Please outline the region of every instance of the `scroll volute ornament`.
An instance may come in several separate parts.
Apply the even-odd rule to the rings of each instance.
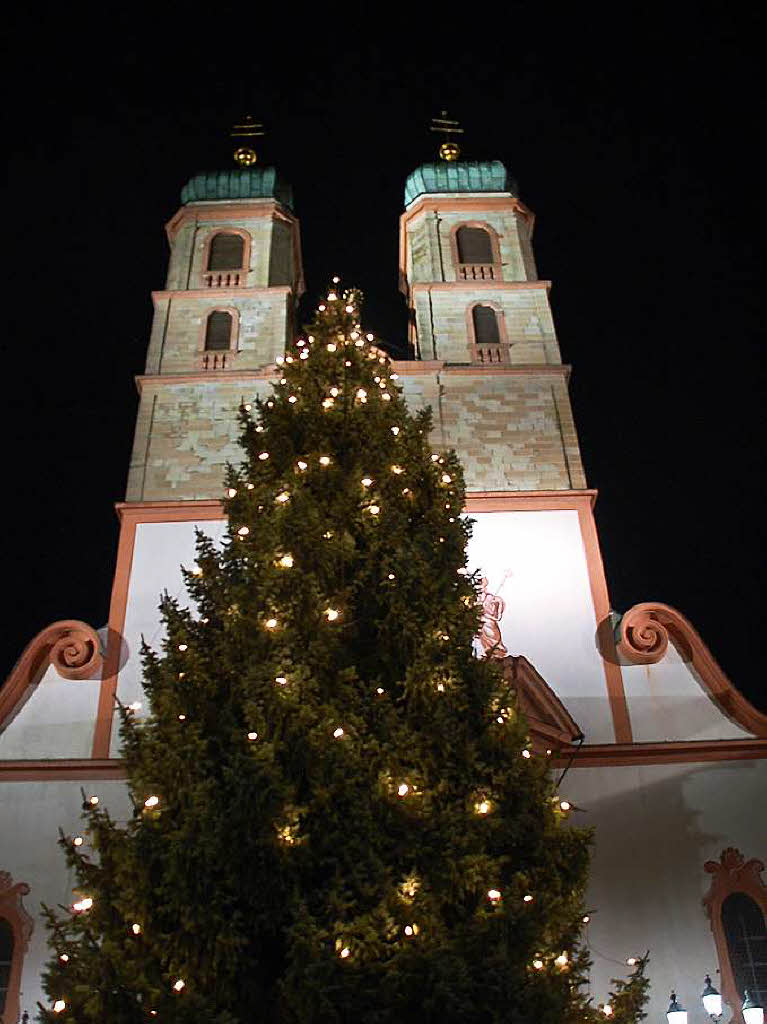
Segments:
[[[100,670],[103,660],[100,641],[97,632],[86,623],[76,620],[63,620],[54,623],[44,629],[27,645],[0,692],[0,729],[18,712],[40,681],[49,665],[53,665],[59,675],[65,679],[80,680],[91,678]]]
[[[10,873],[0,870],[0,916],[10,924],[13,936],[13,950],[5,1005],[0,1024],[14,1024],[18,1021],[20,1008],[20,988],[23,959],[28,947],[33,928],[33,920],[22,905],[22,897],[29,894],[31,888],[25,883],[13,883]]]
[[[722,906],[727,897],[734,893],[744,893],[756,903],[767,920],[767,887],[760,877],[766,865],[757,858],[746,859],[740,851],[733,847],[727,847],[720,855],[719,861],[706,861],[703,869],[712,876],[710,887],[702,902],[709,918],[716,946],[720,969],[721,991],[733,1014],[730,1024],[744,1024],[741,1009],[742,996],[737,990],[722,919]]]
[[[648,665],[660,662],[666,654],[671,640],[684,661],[690,664],[699,683],[724,714],[738,725],[758,737],[767,737],[767,715],[755,708],[736,688],[725,674],[700,636],[685,616],[670,606],[655,602],[646,602],[635,605],[620,618],[615,628],[615,640],[618,652],[626,662],[637,665]]]

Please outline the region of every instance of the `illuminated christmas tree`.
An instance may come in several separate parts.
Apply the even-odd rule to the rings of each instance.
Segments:
[[[531,749],[524,720],[496,663],[476,658],[472,643],[478,628],[475,581],[467,572],[463,477],[454,454],[431,451],[429,411],[408,414],[388,358],[360,328],[360,295],[331,291],[308,330],[279,364],[272,397],[241,408],[245,460],[226,480],[228,531],[222,546],[199,534],[196,566],[185,574],[192,609],[164,597],[161,608],[166,630],[163,654],[145,650],[145,687],[152,713],[146,720],[122,708],[124,755],[134,815],[126,824],[85,797],[84,838],[61,838],[79,886],[72,909],[48,913],[54,954],[45,977],[50,1003],[39,1020],[86,1024],[294,1022],[500,1022],[562,1024],[610,1019],[626,1024],[640,1020],[646,985],[643,960],[605,1009],[592,1008],[583,987],[589,956],[579,945],[591,835],[567,822],[569,806],[554,790],[548,757]]]

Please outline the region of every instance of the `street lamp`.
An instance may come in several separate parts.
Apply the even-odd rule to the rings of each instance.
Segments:
[[[670,995],[670,1004],[667,1013],[668,1024],[687,1024],[688,1020],[688,1016],[687,1012],[677,1001],[676,993],[673,990]]]
[[[756,1002],[751,996],[747,988],[744,992],[744,1001],[742,1006],[742,1010],[745,1024],[764,1024],[764,1009],[758,1000]]]
[[[705,1011],[708,1013],[712,1020],[719,1021],[723,1013],[722,998],[718,990],[713,987],[710,976],[707,974],[704,980],[704,989],[701,995]]]

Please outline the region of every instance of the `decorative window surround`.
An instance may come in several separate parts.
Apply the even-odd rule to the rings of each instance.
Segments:
[[[22,897],[29,894],[30,888],[25,882],[13,883],[10,873],[0,870],[0,917],[10,924],[13,935],[12,959],[5,1004],[0,1020],[0,1024],[17,1024],[20,1013],[20,988],[23,960],[27,951],[33,927],[33,920],[22,905]]]

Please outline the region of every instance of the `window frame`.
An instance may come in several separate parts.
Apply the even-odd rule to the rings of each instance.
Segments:
[[[29,944],[34,925],[33,920],[24,907],[21,899],[30,893],[30,886],[25,882],[13,883],[11,873],[0,870],[0,917],[6,920],[10,925],[13,943],[5,1006],[0,1017],[0,1024],[15,1024],[20,1015],[20,994],[23,963]]]
[[[250,233],[240,228],[230,227],[218,227],[209,232],[205,239],[203,250],[200,276],[202,287],[213,287],[206,280],[210,275],[240,273],[240,278],[239,284],[230,287],[245,287],[247,283],[247,276],[250,269],[251,247],[251,238]],[[243,239],[242,266],[223,270],[210,270],[209,265],[211,248],[215,237],[222,234],[237,235]]]
[[[719,861],[707,861],[703,868],[712,878],[709,889],[703,900],[714,938],[718,960],[722,995],[733,1014],[732,1019],[733,1024],[744,1024],[741,1009],[742,997],[737,988],[722,917],[722,907],[727,897],[735,893],[742,893],[750,897],[761,911],[767,925],[767,887],[760,876],[765,867],[764,863],[756,858],[746,859],[737,848],[729,847],[721,852]]]
[[[499,234],[493,226],[487,221],[462,221],[451,226],[450,239],[453,265],[457,281],[473,281],[460,276],[460,268],[466,266],[491,266],[494,272],[491,280],[502,280],[502,270]],[[458,241],[458,231],[462,228],[469,228],[482,229],[490,235],[490,243],[493,260],[491,264],[465,264],[461,262]]]
[[[220,305],[206,310],[202,318],[200,337],[198,347],[198,352],[201,357],[210,352],[222,352],[237,353],[239,348],[240,314],[236,307]],[[229,344],[228,348],[216,349],[207,349],[206,344],[209,317],[215,313],[225,313],[231,316],[231,325]]]
[[[482,299],[471,302],[466,310],[466,316],[467,336],[469,340],[473,361],[476,361],[477,349],[484,346],[497,345],[502,353],[498,364],[508,364],[510,360],[510,350],[511,346],[509,342],[505,318],[505,311],[499,303],[486,299]],[[487,306],[495,312],[499,338],[498,343],[485,343],[477,341],[474,319],[474,309],[479,306]]]

